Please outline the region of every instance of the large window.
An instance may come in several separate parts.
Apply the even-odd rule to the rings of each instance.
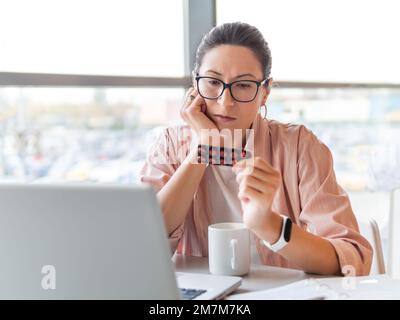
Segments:
[[[144,160],[147,150],[159,126],[173,124],[179,121],[179,109],[184,89],[163,89],[157,88],[139,89],[85,88],[0,88],[0,175],[3,180],[38,181],[87,181],[133,183],[138,180],[138,171]]]
[[[213,1],[180,0],[122,1],[48,1],[0,0],[0,79],[4,84],[4,72],[60,73],[61,87],[52,86],[53,78],[44,75],[39,82],[47,87],[35,87],[37,79],[28,74],[23,86],[0,86],[0,179],[55,180],[59,179],[131,182],[135,181],[151,139],[159,128],[179,121],[179,110],[188,77],[188,61],[193,58],[195,43],[186,36],[193,36],[197,41],[210,26],[203,21],[213,22]],[[268,116],[279,121],[306,124],[332,150],[338,181],[348,190],[387,190],[400,184],[397,165],[400,161],[400,74],[397,59],[400,54],[396,31],[396,1],[347,1],[323,2],[315,0],[294,1],[284,0],[250,0],[246,2],[234,0],[217,0],[217,24],[229,21],[244,21],[259,27],[270,44],[273,57],[272,77],[279,84],[273,88],[268,104]],[[346,84],[362,82],[371,87],[346,88]],[[135,81],[125,83],[121,76],[132,76]],[[76,78],[68,74],[84,75]],[[35,83],[32,88],[29,81],[33,79]]]
[[[217,0],[217,23],[236,21],[243,21],[254,25],[262,31],[270,45],[273,56],[272,76],[280,80],[342,82],[391,82],[400,83],[400,65],[397,60],[400,55],[400,41],[396,40],[398,36],[398,14],[400,10],[400,3],[396,0],[339,0],[331,1],[309,0],[249,0],[245,2],[241,0]]]
[[[92,181],[130,183],[137,181],[138,171],[144,160],[147,149],[159,127],[175,123],[179,120],[179,110],[184,90],[184,28],[184,0],[165,1],[161,0],[140,1],[122,0],[88,1],[70,0],[50,1],[0,0],[0,80],[5,86],[0,87],[0,180],[23,181]]]
[[[133,1],[129,0],[107,0],[103,1],[89,0],[34,0],[0,0],[0,71],[54,73],[153,76],[183,76],[183,6],[181,0],[164,1],[160,0]]]

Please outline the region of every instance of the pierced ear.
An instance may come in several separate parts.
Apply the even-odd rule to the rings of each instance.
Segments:
[[[273,84],[273,78],[271,78],[273,77],[269,78],[268,82],[266,83],[268,83],[267,88],[270,92],[271,89]]]
[[[270,93],[272,88],[273,80],[274,79],[270,78],[269,79],[266,86],[265,87],[266,91],[266,95],[265,100],[263,99],[264,104],[265,103]]]
[[[270,89],[266,88],[266,91],[264,97],[262,99],[262,105],[265,105],[268,99],[270,93]]]

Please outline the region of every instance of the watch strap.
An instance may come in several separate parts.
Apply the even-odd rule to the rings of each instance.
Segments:
[[[283,219],[279,238],[275,243],[271,244],[267,241],[263,240],[264,245],[268,247],[272,251],[276,252],[280,250],[287,245],[288,242],[290,241],[292,224],[291,220],[288,217],[281,215]]]

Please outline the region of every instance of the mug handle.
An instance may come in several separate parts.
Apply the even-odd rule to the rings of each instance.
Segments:
[[[231,239],[230,242],[230,246],[232,250],[231,265],[232,270],[236,270],[237,267],[236,262],[236,257],[237,245],[238,241],[235,239]]]

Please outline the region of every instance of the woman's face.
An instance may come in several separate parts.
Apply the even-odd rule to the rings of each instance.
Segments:
[[[216,78],[228,83],[238,80],[254,80],[259,81],[263,80],[262,66],[251,49],[242,46],[232,45],[221,45],[206,52],[199,70],[199,76],[204,76]],[[250,127],[255,118],[260,106],[265,104],[270,90],[264,86],[260,86],[257,94],[254,100],[250,102],[239,102],[233,99],[229,90],[225,89],[221,97],[215,100],[205,99],[206,105],[206,115],[215,123],[219,130],[226,129],[240,129],[244,130]],[[222,118],[219,116],[225,116],[230,118]]]

